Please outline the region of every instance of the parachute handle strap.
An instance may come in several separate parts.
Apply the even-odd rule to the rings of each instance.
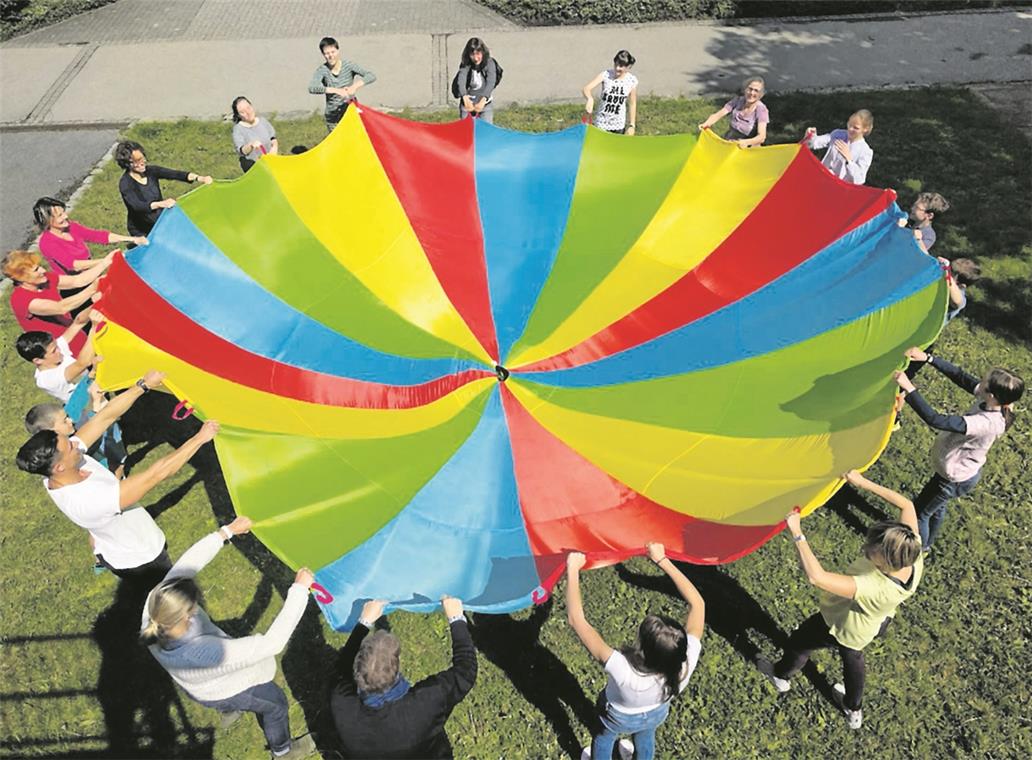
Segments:
[[[180,421],[184,420],[192,416],[195,410],[189,403],[188,399],[184,399],[179,402],[171,413],[171,417],[173,420]]]
[[[313,581],[310,588],[316,600],[323,604],[328,604],[334,601],[333,595],[323,586],[319,583]]]

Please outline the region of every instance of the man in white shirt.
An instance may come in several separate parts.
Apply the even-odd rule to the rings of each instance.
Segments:
[[[158,484],[178,472],[202,445],[213,439],[219,428],[218,422],[208,420],[196,434],[176,450],[158,460],[145,470],[120,480],[85,452],[117,417],[141,396],[162,382],[164,374],[152,371],[113,401],[71,437],[49,430],[38,431],[20,449],[16,459],[19,469],[42,476],[44,487],[57,506],[72,522],[88,531],[93,538],[98,559],[116,575],[152,586],[158,584],[171,567],[164,535],[146,510],[137,508],[140,500]]]
[[[35,365],[35,381],[37,386],[63,403],[67,403],[77,384],[90,369],[95,360],[95,352],[91,341],[87,341],[77,358],[71,352],[70,343],[90,319],[92,311],[87,309],[78,314],[62,335],[55,340],[48,332],[33,331],[22,334],[16,341],[16,349],[23,358]]]

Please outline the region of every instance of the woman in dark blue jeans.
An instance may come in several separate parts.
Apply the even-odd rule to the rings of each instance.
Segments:
[[[567,597],[568,621],[583,644],[594,657],[604,664],[608,679],[605,690],[599,699],[601,730],[594,736],[590,750],[586,747],[582,758],[610,760],[614,746],[621,734],[633,736],[633,749],[626,739],[620,741],[621,756],[632,754],[639,760],[651,760],[655,755],[655,731],[667,718],[672,699],[685,689],[698,660],[704,627],[705,605],[697,589],[666,556],[663,545],[653,542],[645,546],[649,557],[672,581],[690,607],[684,624],[665,616],[647,615],[640,625],[636,641],[618,650],[610,647],[584,617],[579,581],[579,572],[586,562],[585,554],[571,552],[567,561]]]
[[[911,378],[903,372],[896,372],[895,378],[905,396],[905,400],[928,425],[939,431],[932,452],[934,474],[914,501],[924,551],[930,550],[942,526],[949,501],[967,495],[977,485],[989,450],[996,439],[1004,434],[1014,417],[1011,405],[1020,399],[1025,388],[1022,379],[1010,371],[995,367],[981,380],[958,367],[913,346],[904,355],[913,362],[924,362],[938,370],[958,386],[975,396],[975,403],[962,415],[946,415],[935,411],[917,390]]]

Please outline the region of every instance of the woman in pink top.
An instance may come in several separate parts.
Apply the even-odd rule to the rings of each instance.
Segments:
[[[53,335],[56,341],[72,323],[71,311],[86,303],[97,291],[97,280],[106,270],[112,261],[111,254],[97,261],[97,265],[75,275],[64,275],[47,271],[39,254],[26,251],[11,251],[3,257],[0,267],[2,273],[14,282],[10,299],[11,307],[20,326],[25,332],[42,331]],[[85,343],[85,333],[79,333],[70,345],[72,353],[77,355]],[[59,290],[82,288],[78,293],[62,298]]]
[[[957,385],[975,396],[976,402],[962,415],[946,415],[936,412],[924,399],[904,372],[895,372],[895,378],[905,396],[905,400],[924,421],[939,432],[932,450],[933,475],[914,502],[918,515],[919,528],[924,550],[930,550],[941,528],[949,500],[967,495],[977,484],[990,447],[1008,428],[1014,417],[1011,405],[1020,399],[1025,388],[1022,379],[1010,371],[1000,368],[993,369],[981,380],[962,369],[915,346],[906,351],[906,357],[912,361],[926,363],[938,370]]]
[[[145,245],[148,238],[141,236],[135,237],[120,235],[104,230],[92,229],[69,220],[64,202],[51,197],[43,197],[36,201],[33,208],[34,218],[42,233],[39,240],[39,248],[45,259],[56,271],[71,275],[97,265],[101,259],[92,259],[86,243],[106,245],[117,242],[127,242],[136,245]]]
[[[726,140],[733,141],[743,148],[761,145],[765,142],[770,118],[768,109],[761,99],[765,93],[765,83],[762,77],[750,77],[743,82],[742,94],[729,101],[720,109],[709,116],[699,127],[700,131],[708,129],[725,116],[730,115],[729,127],[722,137]]]

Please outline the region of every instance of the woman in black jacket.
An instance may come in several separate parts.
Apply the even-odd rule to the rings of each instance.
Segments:
[[[176,205],[175,199],[163,199],[160,179],[171,179],[192,183],[198,181],[208,185],[213,181],[210,176],[170,169],[155,165],[149,165],[143,147],[134,141],[125,141],[118,144],[115,153],[115,161],[125,171],[119,182],[119,189],[127,211],[127,228],[131,236],[145,236],[149,234],[162,210]]]

